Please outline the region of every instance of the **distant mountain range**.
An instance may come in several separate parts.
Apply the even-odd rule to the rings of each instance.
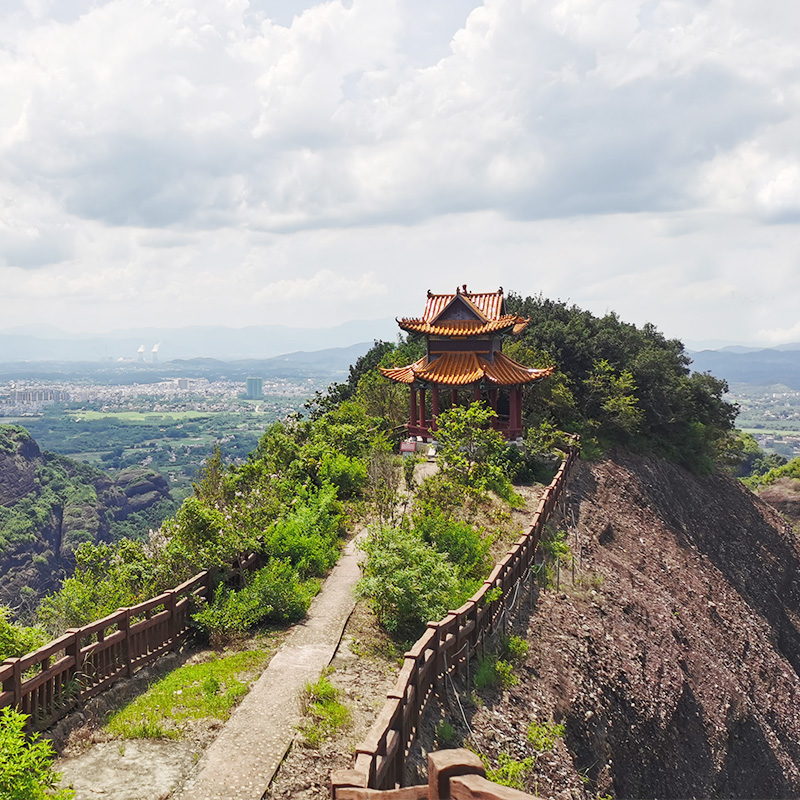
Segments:
[[[30,325],[0,330],[0,362],[43,361],[151,361],[155,350],[158,361],[177,359],[212,358],[221,360],[264,359],[287,353],[346,347],[358,342],[372,341],[376,339],[394,340],[398,332],[396,320],[383,319],[368,321],[353,321],[331,328],[292,328],[276,325],[252,326],[237,328],[217,326],[198,326],[178,328],[148,328],[117,330],[102,334],[70,333],[49,325]]]
[[[283,354],[271,358],[222,360],[211,358],[176,359],[157,362],[36,360],[21,362],[0,362],[0,381],[13,380],[40,380],[59,381],[88,380],[99,384],[116,385],[146,384],[179,377],[221,380],[243,381],[249,376],[268,378],[296,379],[310,378],[341,381],[347,377],[350,366],[373,345],[373,341],[355,343],[347,347],[331,348],[309,352],[303,351]]]
[[[701,372],[710,371],[713,375],[727,380],[729,384],[740,383],[756,386],[769,386],[781,384],[791,389],[800,390],[800,342],[765,349],[736,346],[716,350],[688,351],[692,361],[692,369]]]
[[[393,341],[398,332],[396,320],[382,319],[369,321],[352,321],[332,328],[292,328],[276,325],[253,326],[234,328],[218,326],[198,326],[179,328],[145,328],[117,330],[102,334],[82,334],[70,333],[46,324],[0,329],[0,378],[17,379],[40,377],[74,377],[77,373],[108,382],[150,382],[174,376],[240,379],[249,375],[284,377],[341,375],[377,339]],[[781,384],[800,391],[800,343],[791,343],[768,348],[731,345],[715,349],[687,350],[693,361],[692,369],[711,373],[730,382],[762,386]]]

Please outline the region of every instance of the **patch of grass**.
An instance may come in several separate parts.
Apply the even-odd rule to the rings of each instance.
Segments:
[[[479,690],[486,688],[510,688],[518,683],[518,679],[514,672],[515,666],[523,663],[528,653],[528,642],[518,636],[512,636],[507,639],[502,640],[497,651],[488,654],[483,658],[479,659],[474,678],[474,686]]]
[[[489,781],[523,791],[525,790],[525,780],[534,768],[535,760],[532,755],[522,760],[515,760],[509,753],[501,752],[498,757],[498,768],[492,768],[487,765],[486,776]]]
[[[565,725],[548,722],[539,723],[533,720],[529,726],[527,732],[527,739],[538,752],[547,752],[553,749],[558,738],[563,738],[565,734]]]
[[[268,660],[270,653],[265,650],[249,650],[215,657],[203,663],[184,665],[151,685],[148,690],[111,716],[107,724],[107,730],[114,735],[126,738],[179,738],[181,734],[180,723],[188,719],[211,718],[227,720],[234,705],[248,692],[248,681]]]
[[[303,714],[306,718],[300,725],[300,729],[309,745],[316,748],[325,740],[330,738],[343,728],[348,726],[351,721],[351,714],[349,709],[339,700],[340,692],[329,680],[326,671],[315,684],[307,683],[301,697],[301,707]]]
[[[452,725],[446,720],[442,719],[437,724],[435,730],[436,741],[437,741],[439,748],[446,748],[454,743],[455,739],[455,731]]]

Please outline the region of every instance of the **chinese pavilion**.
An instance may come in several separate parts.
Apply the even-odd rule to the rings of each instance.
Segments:
[[[410,415],[408,429],[410,435],[431,438],[441,409],[458,404],[463,392],[471,393],[470,401],[486,400],[497,414],[496,427],[511,440],[522,435],[522,387],[550,375],[553,369],[530,369],[502,353],[503,336],[517,334],[524,330],[530,320],[506,312],[502,287],[498,292],[480,293],[469,292],[465,284],[453,294],[433,294],[428,290],[426,307],[422,318],[404,318],[398,320],[399,327],[408,332],[425,334],[427,344],[427,354],[411,365],[395,368],[381,368],[381,373],[389,379],[410,386]],[[430,417],[425,399],[430,390]]]

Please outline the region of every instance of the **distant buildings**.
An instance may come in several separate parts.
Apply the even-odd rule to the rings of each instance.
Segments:
[[[49,389],[42,388],[38,389],[11,389],[9,395],[9,399],[11,403],[27,403],[50,402],[68,402],[70,398],[68,392],[58,389]]]
[[[246,399],[258,399],[263,397],[263,379],[259,377],[248,377],[246,380]]]

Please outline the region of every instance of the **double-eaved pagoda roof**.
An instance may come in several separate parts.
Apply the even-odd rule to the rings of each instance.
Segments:
[[[458,288],[455,294],[435,294],[428,292],[425,310],[421,318],[406,318],[398,319],[399,327],[406,331],[444,337],[470,337],[508,332],[519,333],[527,326],[529,319],[506,313],[502,287],[498,292],[484,293],[468,292],[465,285],[462,290]]]
[[[492,361],[482,355],[471,352],[449,352],[440,355],[432,360],[425,356],[408,366],[396,368],[380,368],[380,372],[386,377],[400,383],[411,384],[418,380],[430,383],[451,386],[462,386],[484,381],[499,386],[526,384],[550,375],[554,371],[552,367],[544,369],[527,368],[500,352],[496,352]]]
[[[530,320],[514,314],[506,313],[503,290],[489,293],[468,293],[466,285],[454,294],[432,294],[429,290],[423,317],[398,319],[399,326],[406,331],[424,334],[428,341],[428,352],[424,357],[409,365],[396,368],[381,368],[380,372],[389,379],[404,384],[420,383],[455,387],[483,383],[493,386],[517,386],[535,381],[551,374],[552,369],[532,369],[522,365],[502,353],[500,336],[507,333],[517,334],[524,330]]]

